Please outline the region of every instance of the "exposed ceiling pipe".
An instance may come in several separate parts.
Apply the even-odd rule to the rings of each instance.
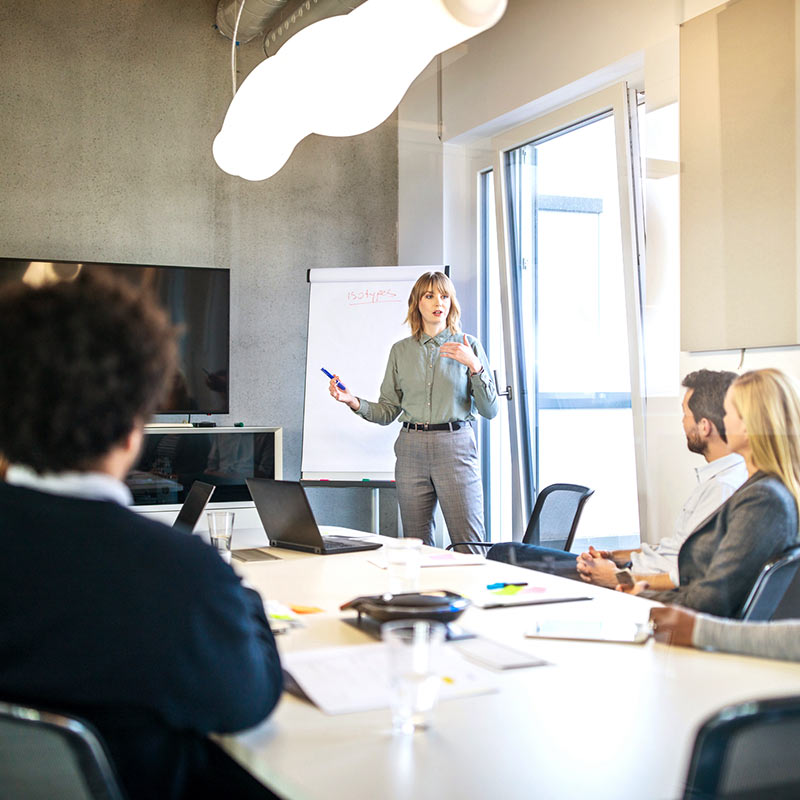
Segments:
[[[290,0],[246,0],[237,31],[237,40],[241,43],[247,42],[263,34],[270,19],[276,17],[278,13]],[[219,0],[216,13],[216,24],[220,33],[228,39],[232,38],[242,0]]]
[[[263,45],[265,54],[271,57],[292,36],[310,24],[329,17],[348,13],[366,0],[245,0],[245,4],[239,24],[237,36],[238,43],[245,43],[257,37],[264,37]],[[219,32],[227,38],[232,37],[242,0],[219,0],[216,16],[216,22]]]
[[[362,4],[366,0],[289,0],[287,6],[273,19],[268,22],[263,44],[265,55],[273,56],[287,40],[304,28],[323,19],[346,14]]]

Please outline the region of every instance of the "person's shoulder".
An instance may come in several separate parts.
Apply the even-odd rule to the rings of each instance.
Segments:
[[[146,553],[144,560],[148,583],[157,582],[164,592],[175,596],[190,597],[209,590],[222,591],[222,587],[240,583],[229,566],[221,559],[215,549],[198,536],[144,516],[127,508],[118,507],[116,523],[114,527],[115,533],[111,538],[111,549],[123,553],[127,558],[137,558]]]
[[[185,564],[187,559],[206,561],[208,555],[216,556],[216,552],[199,537],[138,513],[130,508],[113,503],[104,503],[104,509],[110,528],[110,536],[116,537],[122,542],[134,543],[138,546],[148,547],[165,562],[177,556]]]
[[[754,491],[756,491],[773,496],[781,498],[783,500],[790,500],[794,502],[792,493],[779,477],[769,474],[765,474],[762,478],[753,484]]]
[[[796,504],[793,495],[780,478],[774,475],[763,473],[756,473],[732,495],[731,501],[766,504],[771,505],[780,505],[794,508]]]
[[[419,340],[413,336],[409,336],[395,342],[392,346],[390,351],[390,355],[396,355],[402,352],[412,349],[417,349],[421,346]]]

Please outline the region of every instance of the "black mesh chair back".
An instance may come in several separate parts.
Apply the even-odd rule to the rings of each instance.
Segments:
[[[800,761],[797,757],[797,744],[800,740],[800,696],[742,703],[724,708],[702,725],[696,737],[685,788],[684,800],[764,800],[784,800],[800,797]]]
[[[594,491],[586,486],[560,483],[549,485],[539,492],[531,517],[522,541],[526,544],[533,544],[569,551],[572,545],[584,505]]]
[[[87,724],[76,719],[27,707],[0,702],[0,796],[30,800],[125,800],[100,740]]]
[[[739,615],[740,619],[750,621],[763,621],[800,618],[800,553],[800,545],[786,551],[779,556],[767,561],[760,573]]]
[[[526,544],[539,544],[543,546],[568,551],[572,545],[585,502],[595,493],[593,489],[580,485],[559,483],[549,485],[540,491],[522,541]],[[490,548],[494,546],[494,542],[460,542],[449,545],[446,549],[454,549],[459,547]]]

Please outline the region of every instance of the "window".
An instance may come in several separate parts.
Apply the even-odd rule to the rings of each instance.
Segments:
[[[627,93],[617,91],[609,103],[611,92],[535,122],[496,140],[504,184],[495,195],[502,205],[506,236],[501,252],[510,291],[505,313],[516,344],[506,366],[518,389],[512,413],[516,418],[512,463],[519,473],[519,503],[523,512],[516,525],[524,527],[539,488],[557,482],[582,483],[597,491],[585,510],[578,537],[609,546],[636,546],[643,510],[637,501],[644,465],[641,347],[641,309],[634,215],[629,213],[632,184],[631,164],[639,164],[628,146],[631,127],[627,117]]]
[[[492,170],[479,173],[478,210],[479,227],[480,323],[481,336],[491,365],[501,367],[504,361],[500,277],[497,255],[496,216],[494,212],[494,183]],[[510,443],[508,417],[508,403],[505,397],[498,397],[498,413],[494,420],[481,419],[482,441],[482,466],[485,512],[485,525],[488,541],[501,541],[504,532],[510,532],[512,528],[511,505]],[[498,385],[498,392],[504,388]]]

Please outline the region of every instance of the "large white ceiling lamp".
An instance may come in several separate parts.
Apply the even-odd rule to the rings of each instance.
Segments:
[[[351,136],[370,130],[386,119],[398,104],[411,83],[434,56],[493,26],[503,15],[508,0],[368,0],[348,14],[324,19],[296,33],[278,52],[254,69],[236,93],[213,145],[213,155],[219,167],[230,174],[254,181],[268,179],[283,167],[297,143],[311,133],[333,136]]]

